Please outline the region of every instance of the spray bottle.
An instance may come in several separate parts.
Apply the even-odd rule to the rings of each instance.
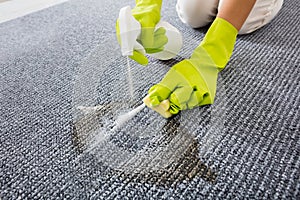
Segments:
[[[137,40],[141,32],[141,25],[132,15],[130,6],[127,6],[120,9],[119,16],[119,25],[121,44],[122,44],[121,51],[123,56],[128,56],[133,55],[133,50],[137,50],[146,55],[144,48],[141,44],[137,42]],[[169,23],[165,21],[161,21],[156,24],[156,29],[163,27],[166,31],[166,35],[168,39],[167,43],[164,47],[163,51],[157,53],[147,54],[150,56],[160,60],[167,60],[172,58],[176,56],[179,52],[182,46],[182,38],[181,34],[177,28],[173,26]]]

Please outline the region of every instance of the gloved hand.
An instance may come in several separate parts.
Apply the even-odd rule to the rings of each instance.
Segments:
[[[158,112],[165,117],[169,117],[174,114],[176,114],[181,110],[190,109],[198,106],[210,104],[214,102],[218,72],[222,70],[229,60],[232,53],[238,32],[236,28],[224,19],[220,18],[216,18],[209,29],[200,45],[195,49],[190,59],[186,59],[178,63],[172,67],[162,80],[161,82],[151,87],[144,101],[147,106],[157,111],[157,107],[160,107],[161,102],[167,99],[170,103],[169,109],[163,112]]]
[[[166,34],[165,36],[166,31],[162,26],[156,30],[155,29],[156,24],[160,21],[160,15],[162,0],[136,0],[136,6],[132,10],[132,14],[136,20],[140,22],[141,26],[141,34],[137,40],[144,48],[147,53],[156,53],[162,51],[164,46],[168,41]],[[148,65],[148,60],[143,51],[136,49],[133,54],[130,58],[143,65]],[[121,43],[120,41],[119,20],[117,20],[116,26],[116,30],[119,43]]]

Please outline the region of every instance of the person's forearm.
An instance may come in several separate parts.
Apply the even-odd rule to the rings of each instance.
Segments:
[[[222,18],[226,20],[230,23],[239,31],[243,25],[251,11],[256,1],[257,0],[224,0],[222,4],[220,6],[217,17],[218,17]]]

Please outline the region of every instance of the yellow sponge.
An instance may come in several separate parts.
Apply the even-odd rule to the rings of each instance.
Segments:
[[[168,118],[172,116],[172,115],[169,111],[170,104],[169,100],[165,100],[160,103],[159,105],[155,106],[151,106],[150,103],[150,99],[148,94],[143,100],[143,101],[145,104],[146,105],[150,108],[157,112],[165,118]]]

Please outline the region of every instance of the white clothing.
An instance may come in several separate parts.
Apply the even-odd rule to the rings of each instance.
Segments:
[[[187,24],[194,28],[202,27],[212,22],[217,14],[218,9],[225,0],[178,0],[176,6],[177,13],[182,22]],[[245,22],[239,32],[239,34],[245,34],[250,33],[262,27],[271,21],[277,14],[281,8],[284,0],[257,0],[253,8]]]

